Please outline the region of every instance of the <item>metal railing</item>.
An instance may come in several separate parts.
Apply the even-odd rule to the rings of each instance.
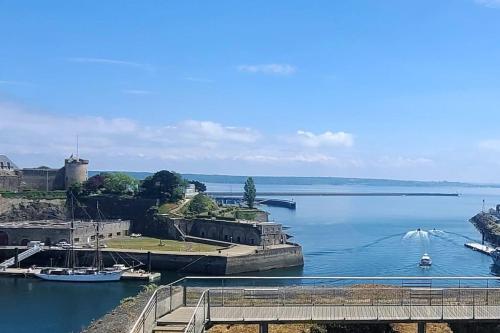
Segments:
[[[209,296],[210,290],[205,290],[202,294],[193,312],[193,314],[184,332],[187,333],[200,333],[204,332],[205,324],[209,321],[210,317],[209,304],[210,303]]]
[[[485,320],[497,319],[500,308],[500,277],[186,277],[166,286],[158,288],[149,301],[130,333],[150,333],[158,318],[180,307],[194,307],[193,314],[184,333],[201,333],[207,322],[311,321],[318,320],[427,320]]]
[[[129,333],[148,333],[152,332],[153,328],[156,324],[157,319],[174,310],[181,307],[185,304],[185,290],[183,286],[179,284],[185,280],[183,278],[168,285],[158,287],[151,296]]]

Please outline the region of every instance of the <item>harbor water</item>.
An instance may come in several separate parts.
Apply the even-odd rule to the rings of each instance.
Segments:
[[[257,187],[257,191],[290,192],[304,191],[361,192],[439,192],[460,193],[459,197],[428,197],[412,196],[390,197],[376,196],[372,197],[346,196],[325,197],[303,196],[292,198],[297,204],[297,210],[274,207],[261,206],[270,213],[270,219],[282,223],[293,236],[292,241],[300,243],[303,247],[305,262],[304,268],[263,273],[259,275],[369,276],[489,276],[493,274],[491,257],[463,247],[465,242],[473,241],[480,242],[481,236],[467,220],[481,210],[484,200],[487,208],[500,204],[500,188],[452,187],[326,186],[263,185]],[[136,294],[141,288],[141,282],[129,282],[94,284],[76,284],[58,283],[20,278],[0,278],[0,332],[46,332],[57,333],[78,332],[92,320],[100,317],[118,304],[122,298]],[[242,184],[207,184],[210,191],[241,191]],[[427,253],[432,257],[433,265],[428,269],[419,268],[418,263],[423,253]],[[163,272],[162,282],[166,283],[180,276],[174,272]],[[426,233],[414,233],[419,229]]]

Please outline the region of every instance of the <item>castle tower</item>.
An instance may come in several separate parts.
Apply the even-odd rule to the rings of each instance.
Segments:
[[[65,159],[65,188],[68,189],[72,185],[76,183],[82,183],[88,179],[88,167],[89,161],[71,155],[68,159]]]

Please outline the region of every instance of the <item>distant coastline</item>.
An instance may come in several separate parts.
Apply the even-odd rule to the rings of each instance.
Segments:
[[[256,185],[333,185],[340,186],[345,185],[358,186],[396,186],[419,187],[443,187],[500,188],[500,184],[482,184],[462,182],[444,181],[427,181],[405,180],[380,179],[368,178],[325,177],[302,177],[280,176],[253,176]],[[186,179],[194,180],[206,183],[235,184],[244,184],[248,176],[222,175],[196,174],[181,174]],[[121,171],[137,179],[141,180],[153,174],[150,172]],[[89,176],[105,172],[115,172],[113,171],[89,171]]]

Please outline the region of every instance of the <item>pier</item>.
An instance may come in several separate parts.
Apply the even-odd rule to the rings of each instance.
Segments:
[[[286,197],[309,196],[426,196],[457,197],[460,195],[457,193],[450,193],[428,192],[310,192],[300,191],[278,192],[259,192],[257,193],[261,196],[278,197]],[[212,191],[208,191],[206,194],[213,197],[236,197],[243,198],[243,192]]]
[[[255,203],[269,206],[289,208],[290,209],[296,209],[296,202],[292,200],[279,199],[271,198],[256,198]],[[218,196],[212,195],[213,199],[218,203],[227,204],[239,204],[244,203],[243,196]]]
[[[269,324],[298,323],[343,323],[347,324],[372,323],[418,323],[419,332],[424,333],[426,323],[446,321],[465,324],[497,321],[500,310],[500,278],[479,277],[278,277],[187,277],[157,289],[128,333],[156,333],[172,331],[190,333],[201,333],[214,324],[258,324],[260,333],[267,333]]]
[[[480,252],[487,255],[491,255],[495,250],[495,248],[487,246],[482,244],[476,243],[470,242],[472,243],[465,243],[464,246],[473,250],[476,251]]]

